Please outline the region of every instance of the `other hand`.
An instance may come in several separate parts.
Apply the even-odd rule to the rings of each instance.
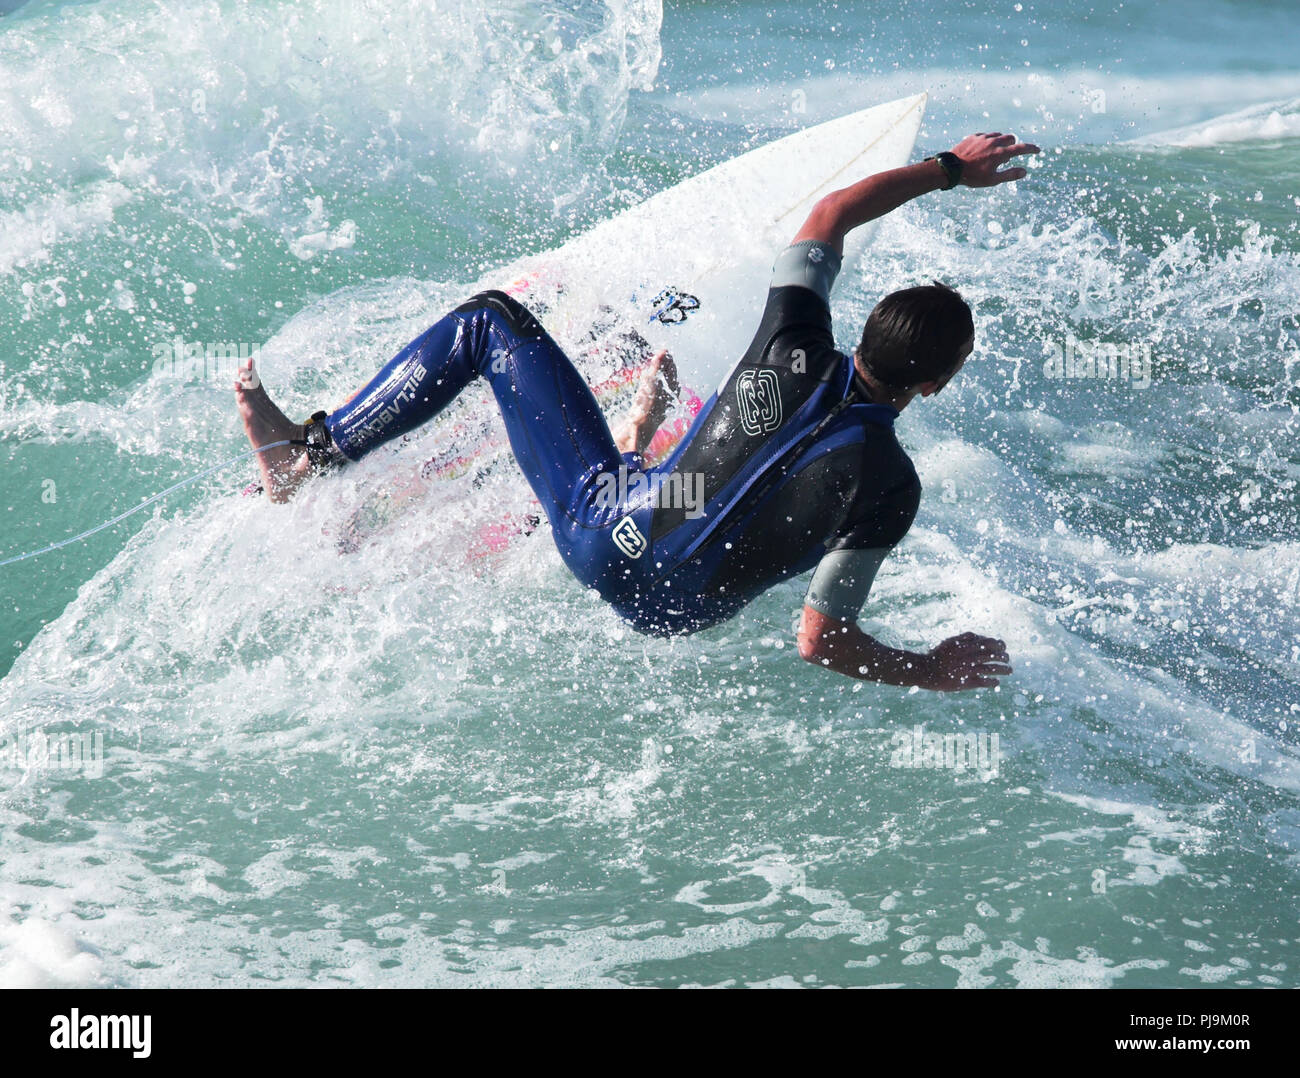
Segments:
[[[936,691],[958,691],[981,687],[995,687],[998,683],[996,678],[1012,673],[1006,648],[1003,641],[968,632],[943,641],[929,652],[918,683],[920,687]]]

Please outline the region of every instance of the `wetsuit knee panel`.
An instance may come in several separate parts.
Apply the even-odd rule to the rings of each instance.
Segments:
[[[514,298],[499,290],[488,290],[475,294],[454,310],[457,314],[471,314],[482,311],[487,311],[499,318],[512,333],[521,338],[535,338],[543,336],[545,331],[536,317]]]

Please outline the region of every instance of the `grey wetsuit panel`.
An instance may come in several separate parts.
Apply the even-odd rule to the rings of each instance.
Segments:
[[[819,240],[804,240],[790,245],[781,252],[774,265],[770,288],[797,286],[807,288],[816,293],[824,302],[829,303],[830,290],[842,265],[842,257],[829,245]]]
[[[889,548],[869,549],[841,549],[829,551],[819,562],[811,580],[805,599],[805,604],[827,616],[842,621],[855,621],[865,602],[878,570],[889,552]]]

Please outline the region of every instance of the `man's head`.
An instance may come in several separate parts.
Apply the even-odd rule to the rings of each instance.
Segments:
[[[969,306],[955,290],[937,282],[893,292],[879,302],[869,316],[855,354],[860,370],[885,393],[904,399],[938,392],[957,371],[973,348],[974,325]]]

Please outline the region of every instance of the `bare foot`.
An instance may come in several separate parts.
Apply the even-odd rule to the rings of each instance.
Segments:
[[[305,426],[290,421],[268,396],[250,358],[240,370],[234,387],[237,406],[251,445],[255,449],[285,440],[301,441],[304,437]],[[273,502],[285,502],[312,473],[305,447],[300,445],[284,445],[258,454],[257,458],[265,491]]]
[[[664,421],[670,405],[677,395],[680,389],[675,363],[666,351],[661,351],[652,359],[643,372],[634,402],[614,437],[617,449],[623,453],[634,452],[643,453]]]

